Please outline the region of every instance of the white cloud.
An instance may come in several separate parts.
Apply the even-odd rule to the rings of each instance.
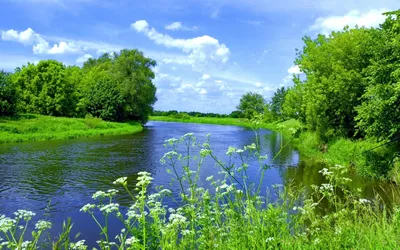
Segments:
[[[157,44],[162,45],[168,48],[175,48],[179,49],[188,55],[187,59],[181,64],[190,64],[193,69],[199,70],[199,67],[204,66],[210,66],[210,63],[213,62],[219,64],[225,64],[228,60],[230,55],[230,51],[225,44],[221,44],[218,40],[212,37],[206,35],[189,39],[175,39],[168,35],[162,34],[158,32],[153,28],[150,28],[146,20],[140,20],[136,22],[131,24],[131,27],[137,31],[137,32],[145,34],[149,39],[153,41]]]
[[[381,14],[387,10],[383,9],[375,9],[365,12],[360,12],[359,10],[355,10],[351,11],[344,15],[340,16],[330,16],[317,18],[315,22],[308,30],[320,32],[327,35],[333,31],[337,31],[342,30],[345,26],[354,27],[357,25],[360,27],[364,26],[368,28],[371,27],[376,27],[380,24],[384,22],[385,16]]]
[[[264,85],[260,82],[256,82],[255,85],[257,88],[260,88]]]
[[[5,31],[2,31],[1,36],[2,41],[12,41],[24,44],[25,45],[33,45],[32,50],[34,54],[55,54],[76,53],[81,53],[82,48],[78,46],[72,42],[66,42],[62,41],[57,44],[55,44],[50,48],[49,42],[44,39],[41,35],[36,33],[33,29],[29,28],[24,31],[19,32],[13,29]]]
[[[298,65],[294,65],[287,70],[288,74],[288,75],[283,78],[283,86],[288,85],[291,83],[292,83],[293,77],[293,75],[298,75],[303,74],[300,69]]]
[[[206,80],[211,78],[211,76],[207,74],[203,74],[201,78],[202,80]]]
[[[81,52],[81,49],[72,42],[68,42],[68,43],[62,41],[58,44],[54,44],[54,46],[50,49],[49,49],[47,53],[50,54],[58,54],[73,53],[77,53]]]
[[[7,41],[13,41],[21,43],[25,45],[31,45],[35,42],[37,41],[40,36],[30,28],[29,28],[24,31],[19,32],[15,30],[12,29],[7,31],[3,31],[1,32],[1,36],[2,40]]]
[[[184,25],[183,26],[181,22],[174,22],[172,23],[171,23],[165,26],[165,29],[170,30],[179,30],[190,31],[194,31],[198,30],[198,27],[197,26],[189,27]]]
[[[287,72],[292,75],[293,74],[301,74],[301,71],[298,65],[293,65],[295,66],[290,67]]]
[[[89,54],[87,54],[83,55],[84,56],[78,58],[76,61],[77,64],[82,64],[84,63],[91,58],[93,58],[93,56]]]

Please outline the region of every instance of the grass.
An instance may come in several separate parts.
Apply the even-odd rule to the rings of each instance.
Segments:
[[[84,137],[104,135],[132,134],[140,131],[144,128],[138,123],[133,122],[127,123],[119,123],[102,121],[100,118],[67,118],[25,114],[17,117],[7,118],[4,117],[0,118],[0,143],[15,142],[63,139],[70,139]]]
[[[264,163],[265,157],[260,155],[258,146],[254,143],[239,149],[230,147],[226,153],[229,159],[225,161],[217,158],[208,141],[198,142],[193,134],[187,134],[179,138],[170,139],[165,142],[170,149],[161,160],[181,187],[179,192],[181,198],[177,201],[178,207],[168,207],[164,202],[171,194],[171,190],[163,189],[155,193],[149,194],[148,189],[152,182],[152,178],[148,172],[139,172],[136,182],[136,189],[129,188],[128,182],[133,181],[124,176],[115,181],[115,189],[95,192],[92,203],[84,205],[80,210],[93,218],[99,229],[98,249],[223,249],[400,249],[400,208],[387,209],[377,198],[374,200],[363,199],[358,192],[348,189],[347,167],[337,166],[319,171],[325,178],[326,182],[320,186],[314,186],[310,192],[303,190],[293,189],[288,185],[284,187],[275,186],[272,191],[279,197],[277,201],[271,201],[270,196],[257,188],[263,183],[251,183],[246,173],[247,167],[258,167],[261,178],[266,170]],[[12,249],[36,249],[44,232],[51,228],[51,222],[40,221],[35,225],[36,230],[31,241],[26,241],[26,226],[32,219],[32,212],[19,210],[13,218],[0,215],[0,245]],[[84,239],[71,240],[69,235],[71,223],[67,222],[60,236],[52,241],[53,249],[87,249]],[[212,159],[214,164],[223,174],[221,180],[211,176],[206,179],[211,188],[200,187],[202,167],[205,159]],[[119,191],[127,192],[133,201],[125,213],[116,202]],[[111,216],[118,218],[123,224],[120,235],[110,235],[108,228],[108,221]],[[248,166],[245,161],[249,157],[257,157],[259,165]]]

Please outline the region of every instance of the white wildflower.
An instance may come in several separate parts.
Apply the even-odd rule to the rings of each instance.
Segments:
[[[1,215],[0,218],[0,232],[6,233],[7,232],[11,230],[16,222],[15,220],[7,217],[4,216],[6,215]]]
[[[104,206],[100,207],[100,211],[105,212],[107,214],[111,213],[115,211],[118,211],[119,205],[120,204],[115,203],[111,203],[109,204],[108,204]]]
[[[70,249],[77,250],[86,250],[87,248],[87,246],[85,244],[85,240],[81,240],[75,243],[70,243]]]
[[[359,202],[362,204],[367,204],[371,203],[370,200],[361,198],[360,200],[359,198]]]
[[[129,246],[135,243],[139,242],[139,240],[138,239],[134,237],[129,237],[131,238],[126,239],[125,244]]]
[[[250,144],[252,145],[248,145],[244,147],[245,150],[249,150],[248,149],[252,150],[256,150],[256,144],[254,143]]]
[[[17,217],[15,218],[26,220],[24,221],[30,220],[33,216],[37,215],[35,213],[30,211],[24,210],[19,210],[16,212],[14,212],[14,215]]]
[[[165,143],[167,143],[171,145],[172,145],[179,140],[175,138],[171,138],[166,140],[165,139]]]
[[[174,224],[182,224],[186,222],[186,217],[183,216],[179,214],[172,214],[169,216],[169,220],[172,224],[176,225]]]
[[[42,220],[40,220],[36,223],[35,228],[40,231],[44,230],[49,229],[52,227],[52,223],[48,221]]]
[[[329,172],[327,168],[324,168],[318,172],[325,176],[327,176],[333,174],[333,172]]]
[[[269,237],[266,239],[266,243],[270,242],[274,240],[274,237]]]
[[[211,150],[207,149],[201,149],[200,152],[200,156],[204,158],[205,157],[211,154]]]
[[[323,183],[325,184],[321,184],[320,189],[320,190],[325,191],[329,191],[333,192],[333,186],[331,184]]]
[[[118,190],[114,189],[109,189],[107,192],[107,193],[109,196],[113,196],[119,192]]]
[[[231,155],[236,152],[236,148],[231,146],[230,147],[229,145],[228,150],[226,153],[227,155]]]
[[[191,137],[195,134],[191,133],[186,133],[183,137],[183,138],[187,137]]]
[[[103,191],[98,191],[92,195],[92,198],[96,200],[96,199],[100,198],[101,199],[107,196],[107,194]]]
[[[121,177],[119,178],[112,183],[115,184],[126,185],[127,183],[127,177]]]
[[[242,149],[238,149],[237,148],[236,153],[240,153],[239,154],[244,152],[244,150]]]
[[[89,204],[85,204],[79,211],[84,212],[89,212],[87,211],[91,210],[95,208],[95,205],[93,204],[87,203]]]

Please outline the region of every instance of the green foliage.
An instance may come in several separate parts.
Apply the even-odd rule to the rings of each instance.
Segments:
[[[101,119],[89,116],[85,119],[79,118],[67,118],[36,115],[20,115],[16,117],[4,117],[0,118],[0,143],[12,142],[37,141],[59,139],[70,139],[84,137],[104,135],[132,134],[141,131],[143,128],[139,123],[119,123],[102,121]]]
[[[75,113],[77,100],[76,87],[73,82],[68,81],[69,76],[66,75],[66,68],[62,63],[52,60],[43,60],[36,65],[27,63],[28,65],[24,66],[13,75],[13,81],[18,86],[20,97],[18,105],[21,112],[57,116],[73,116]]]
[[[372,53],[371,48],[371,31],[363,28],[350,29],[346,28],[343,32],[334,32],[328,37],[320,35],[315,40],[308,37],[303,38],[305,45],[303,50],[298,52],[296,63],[306,75],[307,79],[303,83],[304,87],[299,89],[303,90],[303,103],[304,107],[299,107],[299,114],[304,108],[305,116],[305,122],[310,129],[318,131],[322,137],[329,137],[337,135],[346,136],[353,136],[355,132],[355,119],[356,113],[355,108],[361,103],[360,98],[363,94],[367,85],[367,82],[362,72],[368,65]]]
[[[153,111],[152,105],[156,102],[156,88],[152,81],[155,76],[152,67],[156,66],[156,62],[143,56],[143,53],[136,50],[128,50],[124,49],[119,53],[109,54],[105,54],[98,59],[90,59],[84,64],[83,69],[85,73],[85,77],[83,81],[88,84],[84,84],[84,98],[83,102],[86,107],[86,111],[95,116],[101,117],[102,119],[119,121],[128,120],[136,120],[142,123],[146,122],[149,116]]]
[[[118,121],[123,120],[123,106],[124,100],[121,92],[119,88],[118,83],[111,73],[107,71],[95,67],[90,70],[85,76],[83,80],[83,84],[84,88],[82,94],[83,98],[81,100],[82,106],[85,107],[85,111],[89,114],[102,119],[112,121]]]
[[[376,137],[381,140],[391,140],[400,137],[400,45],[400,11],[385,13],[388,17],[382,26],[380,30],[374,32],[374,39],[380,41],[374,49],[373,59],[371,64],[365,71],[368,77],[369,87],[362,97],[363,103],[357,108],[358,114],[357,118],[359,127],[361,131],[372,137]]]
[[[257,93],[249,92],[242,96],[240,100],[240,104],[237,107],[238,111],[242,113],[245,118],[249,119],[253,118],[256,114],[262,114],[264,110],[265,101],[262,95]]]
[[[17,100],[18,102],[17,91],[15,85],[12,83],[10,74],[3,71],[0,71],[0,116],[8,116],[16,114],[17,110]]]
[[[272,113],[274,117],[276,120],[283,119],[284,119],[283,106],[285,99],[285,97],[287,93],[287,89],[284,88],[286,87],[282,87],[278,89],[277,90],[272,97],[269,109]]]

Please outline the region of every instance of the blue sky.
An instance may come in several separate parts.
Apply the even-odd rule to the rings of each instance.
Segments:
[[[400,8],[399,0],[279,0],[149,0],[145,1],[111,0],[0,0],[0,69],[11,71],[17,67],[30,62],[36,62],[43,59],[56,59],[68,65],[81,65],[85,59],[98,56],[103,53],[117,51],[123,48],[136,48],[157,61],[158,65],[155,69],[158,102],[154,105],[157,110],[171,110],[228,113],[234,110],[243,94],[250,91],[260,92],[267,100],[279,86],[291,86],[291,75],[300,73],[294,62],[296,53],[294,49],[303,47],[301,38],[306,35],[314,36],[318,33],[326,33],[343,28],[345,25],[373,27],[378,26],[384,19],[380,13]]]

